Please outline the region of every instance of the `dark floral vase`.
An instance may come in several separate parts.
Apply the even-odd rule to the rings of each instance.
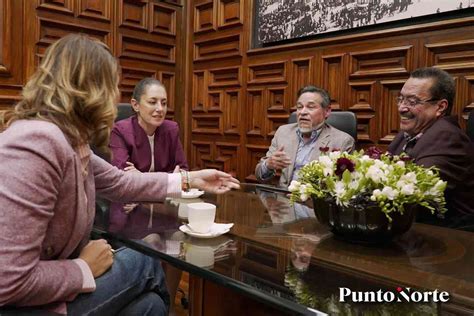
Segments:
[[[391,214],[392,221],[389,221],[385,214],[381,211],[379,206],[375,205],[371,205],[364,208],[346,207],[342,207],[331,201],[321,199],[313,198],[314,211],[319,222],[328,226],[336,238],[355,243],[370,244],[375,244],[386,243],[409,230],[415,218],[417,206],[413,205],[406,206],[403,214],[396,212]]]

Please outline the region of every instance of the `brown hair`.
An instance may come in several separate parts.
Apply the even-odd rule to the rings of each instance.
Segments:
[[[36,72],[28,82],[22,92],[22,100],[12,109],[7,110],[2,113],[1,120],[2,127],[6,128],[14,121],[22,119],[33,119],[49,121],[57,125],[64,133],[73,147],[83,143],[87,142],[99,149],[107,151],[109,136],[116,113],[115,101],[119,94],[118,87],[118,67],[115,59],[105,44],[81,34],[70,34],[53,43],[46,51],[45,56]]]

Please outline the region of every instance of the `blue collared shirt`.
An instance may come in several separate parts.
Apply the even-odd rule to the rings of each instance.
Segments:
[[[297,151],[292,178],[290,180],[297,180],[298,176],[297,174],[300,169],[311,161],[311,154],[315,147],[316,141],[321,131],[322,128],[312,131],[310,139],[306,143],[299,129],[296,131],[299,141]]]

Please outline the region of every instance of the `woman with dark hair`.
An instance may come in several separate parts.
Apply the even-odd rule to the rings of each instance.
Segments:
[[[145,78],[140,81],[134,89],[131,103],[136,115],[116,123],[112,131],[109,146],[112,153],[112,164],[123,170],[137,170],[143,172],[172,172],[181,169],[189,169],[179,137],[179,128],[176,122],[165,119],[168,102],[166,89],[161,82],[153,78]]]
[[[154,78],[144,78],[135,86],[131,101],[131,105],[136,114],[126,119],[121,120],[115,123],[111,133],[109,148],[112,153],[111,163],[119,168],[130,172],[134,171],[145,172],[178,172],[182,169],[187,170],[188,166],[179,137],[179,128],[176,122],[165,119],[167,111],[168,101],[166,89],[160,81]],[[181,277],[181,271],[170,265],[163,264],[169,293],[173,302]],[[128,213],[132,212],[138,204],[134,203],[125,205],[113,203],[111,207],[110,218],[110,224],[115,225]],[[152,213],[154,205],[150,203],[150,209]],[[170,311],[173,312],[173,304]]]
[[[65,314],[162,315],[167,314],[169,299],[160,261],[128,249],[116,253],[105,240],[89,240],[95,213],[96,192],[105,198],[118,201],[163,201],[166,196],[179,196],[183,187],[193,187],[216,193],[223,193],[238,186],[238,181],[227,174],[216,170],[205,170],[172,174],[160,173],[127,173],[114,167],[91,152],[89,144],[101,149],[107,148],[110,132],[116,112],[115,104],[118,94],[118,74],[116,60],[104,44],[82,35],[74,34],[60,39],[48,48],[40,66],[23,90],[23,97],[16,107],[0,114],[0,129],[5,129],[0,138],[0,286],[0,312],[14,308],[14,313],[37,312],[41,309]]]

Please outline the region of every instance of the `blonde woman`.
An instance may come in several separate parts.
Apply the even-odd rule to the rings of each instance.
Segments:
[[[37,311],[43,309],[63,314],[80,315],[84,314],[163,315],[168,311],[169,299],[160,262],[128,249],[115,253],[105,240],[90,241],[89,236],[94,218],[96,193],[108,199],[118,201],[161,201],[167,196],[179,195],[183,186],[190,186],[216,193],[222,193],[238,186],[238,181],[225,173],[214,170],[168,174],[162,173],[125,173],[91,153],[89,143],[100,149],[106,149],[115,114],[115,104],[118,94],[118,75],[116,62],[106,46],[83,35],[68,35],[49,47],[38,70],[24,88],[22,101],[13,109],[2,114],[3,132],[0,139],[0,311],[14,308],[16,312]]]

